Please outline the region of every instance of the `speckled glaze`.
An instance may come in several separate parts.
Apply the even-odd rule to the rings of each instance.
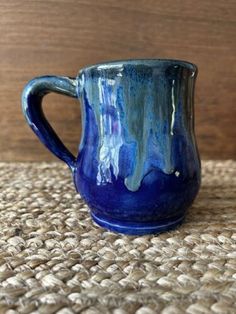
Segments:
[[[127,60],[95,65],[81,70],[76,80],[59,77],[45,77],[37,78],[28,83],[23,93],[23,110],[28,122],[34,131],[50,150],[69,165],[72,171],[76,188],[90,207],[93,219],[100,225],[112,230],[129,234],[143,234],[160,232],[173,228],[183,220],[186,211],[196,197],[200,184],[200,162],[194,134],[194,121],[193,100],[195,79],[197,74],[196,66],[187,62],[175,60]],[[45,119],[41,107],[41,98],[49,91],[59,92],[80,99],[82,110],[82,138],[80,143],[78,157],[74,158],[58,138]]]

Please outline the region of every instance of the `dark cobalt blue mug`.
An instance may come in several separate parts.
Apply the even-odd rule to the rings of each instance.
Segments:
[[[75,79],[66,77],[46,76],[35,78],[26,85],[22,97],[23,111],[29,125],[46,147],[59,158],[66,162],[72,171],[76,188],[90,208],[92,217],[99,225],[111,230],[127,234],[143,234],[156,233],[172,229],[182,222],[187,209],[192,203],[198,192],[200,184],[200,161],[194,133],[194,87],[197,74],[197,67],[193,64],[185,61],[153,59],[149,60],[134,60],[116,61],[89,66],[81,70]],[[82,137],[77,158],[72,155],[63,144],[47,121],[42,110],[42,99],[50,91],[79,99],[82,107]]]

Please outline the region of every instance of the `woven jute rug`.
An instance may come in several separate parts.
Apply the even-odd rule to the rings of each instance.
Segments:
[[[125,236],[109,232],[95,225],[90,218],[87,207],[75,191],[69,170],[61,163],[0,163],[0,313],[53,313],[62,314],[81,313],[86,314],[105,313],[123,314],[127,313],[146,314],[160,313],[165,314],[236,313],[236,161],[203,161],[202,166],[202,187],[198,197],[190,210],[183,225],[174,231],[153,236]]]

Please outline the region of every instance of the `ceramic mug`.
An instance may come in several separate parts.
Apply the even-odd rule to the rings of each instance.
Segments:
[[[187,208],[191,205],[196,196],[200,186],[200,161],[194,133],[194,87],[197,74],[197,67],[193,64],[185,61],[157,59],[135,60],[114,61],[90,66],[81,70],[76,78],[52,76],[44,76],[33,79],[26,86],[23,92],[22,99],[23,111],[29,125],[46,147],[70,167],[76,188],[90,208],[92,217],[97,224],[111,230],[123,233],[140,235],[170,230],[175,227],[183,221]],[[42,100],[45,95],[51,92],[66,95],[80,100],[82,113],[82,136],[77,157],[73,156],[63,144],[47,121],[42,110]]]

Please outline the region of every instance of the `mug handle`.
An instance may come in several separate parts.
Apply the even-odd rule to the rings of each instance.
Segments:
[[[28,82],[23,91],[22,96],[22,105],[23,113],[29,125],[34,132],[45,146],[54,154],[60,159],[64,161],[71,169],[73,171],[76,166],[76,159],[73,155],[65,146],[59,138],[45,117],[44,113],[42,109],[42,101],[44,96],[50,92],[54,92],[60,94],[69,96],[77,99],[77,80],[72,78],[67,77],[53,76],[41,76],[43,77],[38,77]]]

